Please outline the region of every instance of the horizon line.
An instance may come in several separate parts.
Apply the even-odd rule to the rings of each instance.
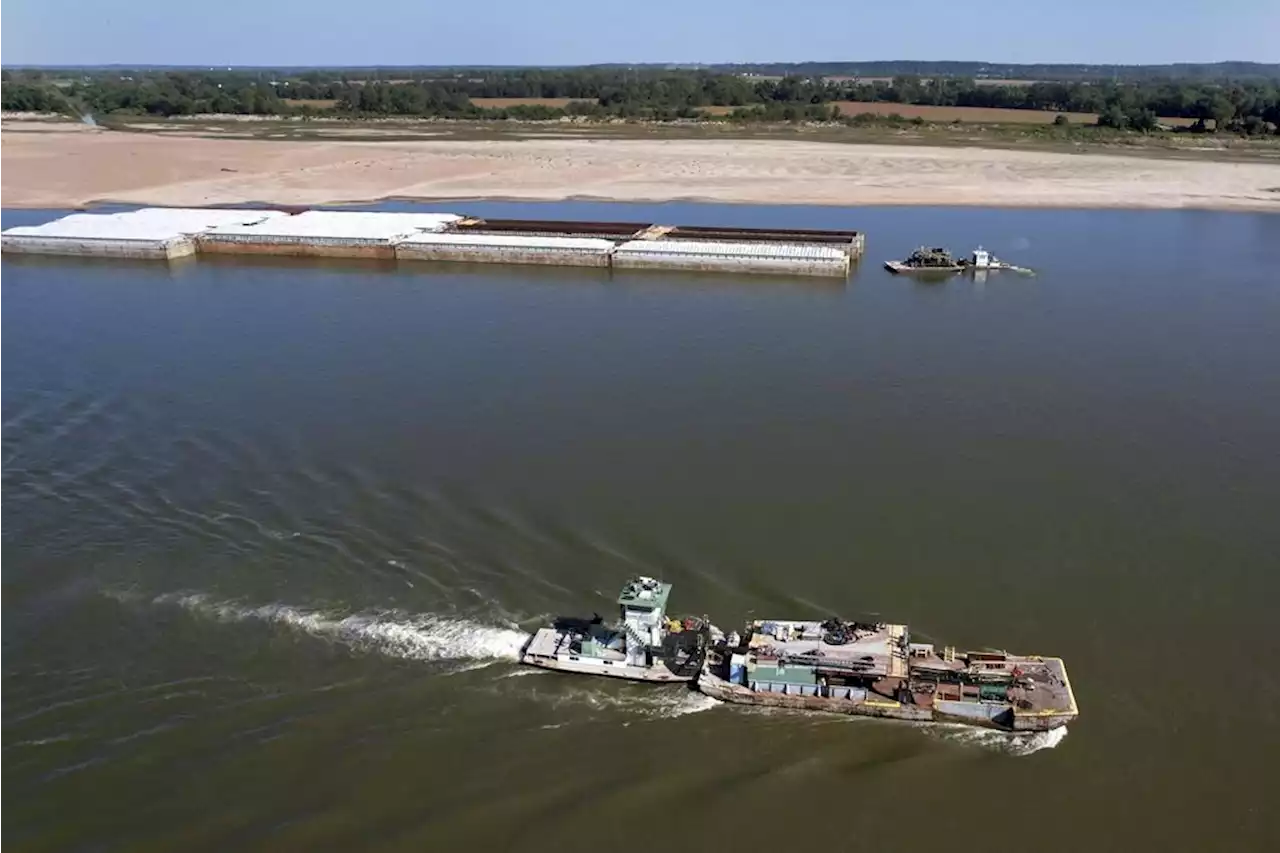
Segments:
[[[586,63],[436,63],[287,63],[245,64],[208,62],[194,63],[132,62],[83,63],[63,62],[0,63],[0,69],[12,70],[29,69],[108,69],[116,68],[209,69],[310,69],[323,70],[404,68],[409,69],[505,69],[582,68],[628,66],[703,68],[735,66],[872,65],[911,64],[957,64],[1002,67],[1036,67],[1053,66],[1083,68],[1113,67],[1134,68],[1155,68],[1179,66],[1204,67],[1230,64],[1280,67],[1280,61],[1229,59],[1206,61],[1133,62],[1067,62],[1057,61],[1011,62],[984,60],[922,59],[863,60],[853,59],[807,59],[803,60],[666,61],[662,60],[592,62]]]

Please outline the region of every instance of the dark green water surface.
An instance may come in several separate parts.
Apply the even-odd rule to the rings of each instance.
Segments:
[[[850,282],[546,269],[208,261],[175,264],[3,261],[3,840],[7,850],[562,850],[588,843],[609,850],[1200,851],[1277,849],[1280,699],[1280,216],[1212,213],[474,204],[435,207],[503,215],[861,229],[869,254]],[[693,693],[522,670],[511,661],[527,632],[555,612],[608,613],[620,582],[638,572],[674,582],[673,606],[733,627],[746,617],[881,616],[937,642],[1064,656],[1083,712],[1064,737],[1026,737],[721,707]],[[923,242],[966,250],[979,243],[1041,274],[928,284],[890,277],[879,265]],[[42,221],[57,212],[5,212],[5,225]]]

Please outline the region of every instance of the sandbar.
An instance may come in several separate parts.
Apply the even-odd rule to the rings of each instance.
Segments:
[[[687,200],[763,204],[874,205],[959,205],[1100,208],[1176,208],[1280,211],[1280,164],[1122,155],[766,139],[543,138],[387,140],[274,140],[100,130],[76,125],[5,121],[3,136],[2,204],[6,207],[68,208],[111,202],[182,206],[248,203],[303,205],[370,202],[389,198],[554,200],[576,198],[624,201]]]

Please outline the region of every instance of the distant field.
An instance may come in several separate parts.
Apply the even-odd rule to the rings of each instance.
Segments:
[[[1027,86],[1048,81],[1025,79],[977,79],[974,81],[976,86]]]
[[[881,76],[829,76],[822,79],[826,82],[841,83],[871,84],[880,83],[891,84],[894,78]]]
[[[332,107],[337,104],[337,99],[286,99],[285,103],[294,107],[301,107],[305,106],[317,109],[327,109]]]
[[[887,76],[830,76],[823,78],[826,82],[841,83],[873,84],[878,83],[891,84],[895,78]],[[1024,79],[977,79],[973,82],[978,86],[1027,86],[1043,81]],[[931,78],[919,78],[921,83],[931,82]]]
[[[495,98],[473,97],[471,101],[475,106],[488,109],[509,108],[519,106],[542,106],[554,108],[563,108],[573,102],[594,102],[590,99],[552,98]]]

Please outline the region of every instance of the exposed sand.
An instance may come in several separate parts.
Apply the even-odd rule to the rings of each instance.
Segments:
[[[179,137],[163,134],[111,132],[76,126],[26,128],[6,121],[3,137],[2,204],[9,207],[75,207],[101,200],[191,206],[255,201],[298,205],[367,201],[390,197],[437,199],[493,197],[538,200],[584,197],[618,200],[690,199],[753,203],[988,205],[992,206],[1250,209],[1280,211],[1280,165],[987,149],[845,144],[773,140],[541,139],[385,141],[281,141]]]

